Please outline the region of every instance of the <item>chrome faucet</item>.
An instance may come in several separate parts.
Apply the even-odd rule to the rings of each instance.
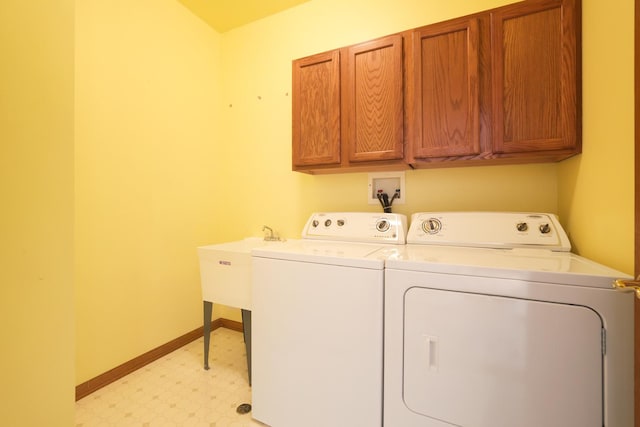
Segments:
[[[266,232],[265,235],[264,240],[267,241],[276,241],[280,240],[280,238],[274,235],[274,233],[272,228],[266,225],[263,225],[263,227],[262,231],[268,231],[268,235]]]

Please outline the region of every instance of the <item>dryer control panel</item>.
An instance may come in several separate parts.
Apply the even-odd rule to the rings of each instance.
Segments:
[[[407,237],[407,244],[424,244],[500,248],[520,248],[547,249],[566,252],[570,251],[571,247],[568,237],[555,215],[547,213],[494,212],[424,212],[412,214],[411,224]]]
[[[406,244],[407,220],[405,215],[389,213],[343,212],[323,212],[321,213],[313,213],[308,220],[302,232],[302,239],[313,239],[354,242],[373,243]]]

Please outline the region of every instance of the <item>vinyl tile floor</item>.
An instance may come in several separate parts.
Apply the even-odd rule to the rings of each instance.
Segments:
[[[251,389],[248,382],[245,350],[242,333],[224,328],[219,328],[211,333],[210,370],[203,370],[203,338],[194,341],[76,402],[75,427],[265,427],[265,425],[252,419],[250,413],[241,414],[236,411],[240,404],[251,403]]]

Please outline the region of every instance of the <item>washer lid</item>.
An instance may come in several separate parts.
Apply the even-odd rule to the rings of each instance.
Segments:
[[[308,240],[302,239],[300,240],[288,240],[278,245],[265,246],[253,249],[251,255],[256,257],[314,263],[341,266],[365,268],[382,270],[384,266],[384,259],[382,254],[378,252],[383,246],[376,244]]]
[[[407,245],[400,250],[396,250],[392,255],[387,254],[386,268],[391,269],[473,276],[491,277],[593,287],[612,288],[613,279],[630,277],[629,275],[568,252],[555,252],[545,249],[497,249],[426,245]],[[380,256],[386,255],[382,249]]]

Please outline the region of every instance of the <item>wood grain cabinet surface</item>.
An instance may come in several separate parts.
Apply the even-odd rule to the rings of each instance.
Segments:
[[[410,121],[410,135],[408,159],[411,164],[418,159],[424,159],[457,156],[473,156],[481,154],[479,112],[480,99],[479,88],[479,24],[477,18],[467,18],[431,25],[417,29],[413,33],[412,71],[409,75],[412,101],[408,106]]]
[[[557,152],[558,159],[581,151],[579,110],[580,68],[579,52],[580,28],[580,12],[575,0],[545,0],[519,3],[498,9],[492,15],[492,41],[493,103],[494,107],[493,122],[493,150],[497,153]]]
[[[293,61],[293,169],[313,173],[393,169],[408,167],[404,161],[404,149],[403,39],[401,35],[393,35]]]
[[[397,34],[293,61],[293,170],[311,173],[323,173],[410,168],[452,167],[470,165],[526,163],[559,161],[581,152],[581,0],[526,0],[467,16],[408,30]]]
[[[293,61],[293,89],[292,98],[293,118],[292,151],[294,168],[313,165],[340,165],[341,121],[340,76],[340,52],[336,50]]]
[[[378,161],[383,160],[403,160],[403,130],[404,126],[403,119],[403,42],[401,34],[388,37],[350,47],[347,51],[347,73],[344,84],[347,145],[350,162]]]

